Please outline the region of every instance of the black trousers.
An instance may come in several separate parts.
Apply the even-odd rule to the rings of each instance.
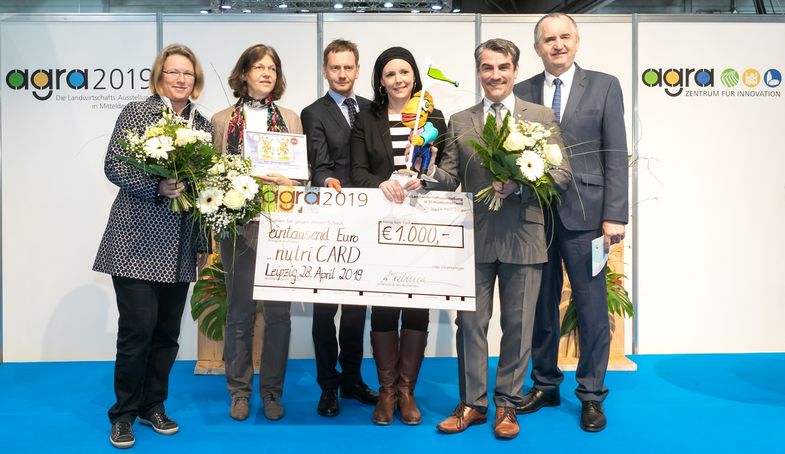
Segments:
[[[164,402],[168,395],[168,378],[179,348],[178,340],[182,315],[189,286],[189,282],[173,283],[161,283],[124,277],[112,276],[119,314],[116,359],[114,375],[116,401],[107,414],[112,423],[123,420],[131,422],[138,416],[154,410],[164,411]]]
[[[580,356],[575,376],[578,383],[576,394],[581,401],[593,400],[603,401],[609,392],[604,383],[609,357],[610,335],[610,325],[608,313],[606,280],[604,271],[592,277],[591,268],[591,241],[603,234],[601,229],[588,231],[571,231],[566,229],[557,214],[553,224],[546,224],[546,234],[549,239],[553,231],[553,243],[548,251],[548,260],[543,269],[541,289],[536,307],[532,343],[532,368],[531,377],[535,387],[547,393],[556,394],[563,379],[563,375],[557,364],[560,335],[560,320],[559,307],[563,282],[562,259],[565,265],[570,282],[579,325],[579,346]]]
[[[363,337],[365,324],[366,306],[326,304],[313,304],[313,312],[312,333],[317,371],[317,381],[322,390],[335,389],[344,384],[348,385],[358,383],[362,381],[360,370],[363,354]],[[341,312],[339,327],[336,341],[336,329],[334,318],[340,306]],[[339,362],[341,367],[340,373],[336,367]]]
[[[405,308],[374,306],[371,312],[371,328],[373,332],[396,331],[398,330],[399,317],[401,321],[400,328],[405,329],[421,331],[427,331],[429,320],[429,309]]]

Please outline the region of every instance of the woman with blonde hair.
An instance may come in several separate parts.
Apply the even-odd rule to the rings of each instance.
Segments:
[[[116,401],[108,413],[111,424],[110,442],[117,448],[130,448],[135,442],[132,426],[136,418],[159,433],[170,435],[180,430],[178,424],[167,416],[164,406],[168,393],[168,378],[179,348],[178,340],[182,315],[190,282],[195,281],[197,268],[205,265],[207,247],[200,234],[198,226],[183,212],[173,213],[165,201],[178,197],[185,185],[174,179],[163,179],[144,172],[119,159],[124,153],[119,141],[127,129],[139,135],[149,126],[159,122],[165,110],[186,119],[191,128],[212,133],[212,125],[196,109],[191,100],[198,97],[204,84],[204,78],[200,64],[191,50],[184,45],[174,44],[163,49],[156,58],[152,67],[150,89],[153,95],[143,101],[131,102],[124,107],[117,120],[105,158],[104,171],[108,179],[119,187],[92,270],[112,275],[119,314],[114,382]]]

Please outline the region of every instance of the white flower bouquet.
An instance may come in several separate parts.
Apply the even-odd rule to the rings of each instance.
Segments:
[[[141,136],[130,130],[124,131],[124,137],[118,141],[127,154],[118,156],[118,158],[148,173],[164,178],[172,178],[184,183],[185,187],[180,196],[170,201],[170,207],[173,212],[189,211],[195,202],[197,181],[206,176],[218,155],[212,147],[212,137],[210,133],[190,128],[185,119],[175,115],[167,108],[163,108],[163,117],[156,123],[147,127]]]
[[[548,207],[555,203],[559,203],[559,197],[554,185],[554,180],[548,171],[560,165],[563,158],[560,146],[547,142],[553,132],[540,123],[523,120],[513,123],[511,127],[509,112],[505,117],[501,127],[497,127],[495,118],[489,114],[484,125],[482,144],[472,141],[471,144],[481,160],[481,165],[491,172],[494,180],[503,182],[510,180],[529,187],[543,206]],[[491,211],[497,211],[501,208],[503,200],[496,195],[492,184],[478,192],[475,196],[476,200],[486,203]]]
[[[196,202],[196,207],[204,227],[213,231],[215,238],[219,240],[227,238],[235,234],[237,226],[242,225],[252,220],[262,211],[262,194],[260,183],[251,174],[253,166],[251,160],[240,155],[223,155],[215,161],[208,171],[206,177],[198,182],[198,196]]]

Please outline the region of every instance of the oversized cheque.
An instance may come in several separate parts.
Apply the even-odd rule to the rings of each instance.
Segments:
[[[260,225],[253,299],[388,306],[474,310],[474,247],[472,200],[468,194],[436,191],[410,192],[404,204],[389,203],[379,189],[344,189],[340,194],[328,188],[310,187],[265,187],[264,199],[268,212],[263,213]]]

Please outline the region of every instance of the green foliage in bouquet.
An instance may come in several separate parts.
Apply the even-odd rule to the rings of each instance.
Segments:
[[[630,317],[634,316],[634,308],[630,298],[629,294],[623,285],[624,274],[611,272],[610,267],[606,267],[606,278],[608,309],[609,315],[617,315],[625,317]],[[575,307],[574,300],[571,295],[570,301],[563,317],[560,332],[561,337],[567,335],[579,328],[578,325],[577,313]]]
[[[478,156],[482,159],[483,163],[487,162],[487,166],[483,164],[484,167],[488,168],[497,180],[502,181],[519,177],[521,172],[517,165],[517,153],[505,149],[503,145],[510,132],[510,125],[509,127],[510,116],[509,112],[504,118],[501,127],[497,127],[495,117],[489,113],[486,118],[481,138],[482,144],[471,139],[470,145],[474,148]]]

